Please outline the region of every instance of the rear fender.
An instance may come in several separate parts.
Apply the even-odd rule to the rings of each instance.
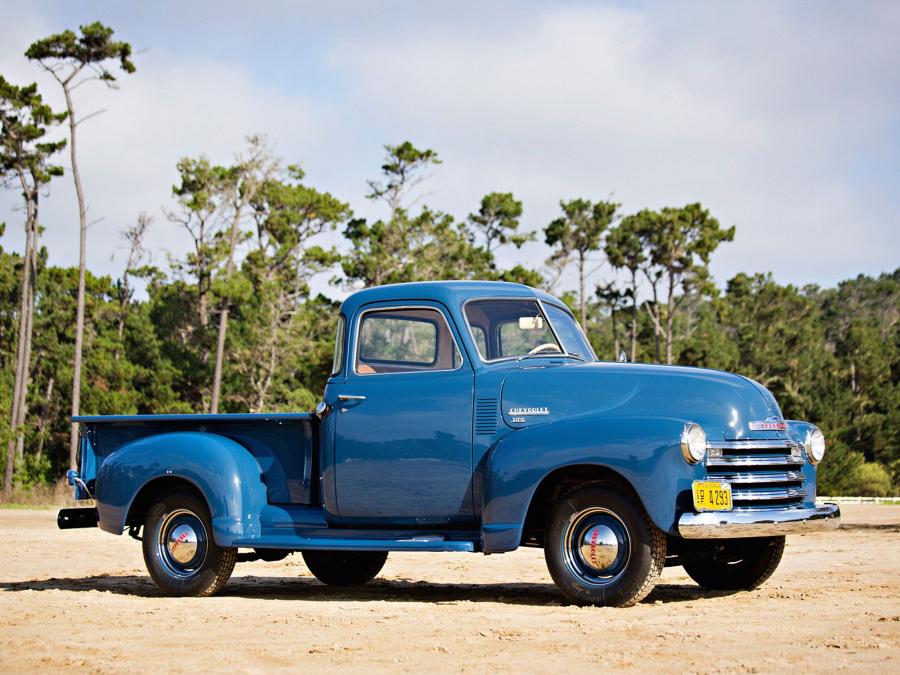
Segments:
[[[100,529],[119,535],[123,532],[131,505],[144,487],[158,478],[179,478],[192,484],[206,500],[211,514],[214,540],[220,546],[231,546],[234,540],[260,535],[259,514],[267,502],[266,488],[262,480],[260,466],[247,449],[229,438],[206,432],[172,432],[141,438],[122,446],[109,455],[101,465],[97,478],[96,496]]]
[[[593,466],[614,471],[631,485],[655,525],[666,532],[675,533],[677,503],[690,493],[692,481],[700,476],[698,467],[687,464],[680,451],[680,435],[687,420],[668,418],[628,417],[582,417],[518,430],[502,439],[489,452],[485,468],[482,534],[486,553],[513,550],[519,545],[525,520],[536,490],[547,477],[565,467]]]

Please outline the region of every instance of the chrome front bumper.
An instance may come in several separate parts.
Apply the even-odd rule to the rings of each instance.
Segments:
[[[838,505],[829,503],[814,508],[767,510],[748,510],[724,512],[685,513],[678,520],[678,532],[681,537],[688,539],[739,538],[750,537],[776,536],[820,531],[838,528],[840,521],[840,510]]]

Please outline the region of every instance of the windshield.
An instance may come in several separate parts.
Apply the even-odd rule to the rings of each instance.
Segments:
[[[576,320],[568,311],[553,304],[545,304],[544,307],[548,316],[557,335],[562,342],[566,352],[577,355],[588,361],[592,361],[596,359],[595,355],[587,339]]]
[[[466,319],[482,360],[487,361],[531,355],[538,356],[551,356],[567,352],[588,360],[593,360],[593,353],[571,315],[561,309],[550,305],[543,307],[538,301],[531,299],[499,299],[495,300],[480,300],[468,302],[465,307]],[[545,307],[550,315],[549,320],[544,311]]]

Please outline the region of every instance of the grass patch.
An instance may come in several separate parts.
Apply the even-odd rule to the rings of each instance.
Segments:
[[[16,487],[7,495],[0,496],[0,508],[7,509],[50,509],[77,505],[73,495],[73,489],[67,485],[64,478],[52,484],[35,486],[27,489]]]

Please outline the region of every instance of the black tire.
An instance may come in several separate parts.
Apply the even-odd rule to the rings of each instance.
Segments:
[[[212,539],[211,519],[206,502],[194,492],[189,490],[176,490],[166,494],[154,504],[145,518],[142,544],[145,563],[152,579],[163,593],[170,596],[206,596],[213,595],[222,588],[231,576],[236,561],[237,549],[218,547]]]
[[[373,551],[303,551],[302,556],[307,567],[318,580],[328,585],[335,586],[347,586],[362,585],[367,583],[376,577],[383,567],[387,558],[387,552]]]
[[[560,499],[551,512],[544,540],[545,558],[552,578],[563,595],[573,604],[624,607],[636,604],[653,589],[663,569],[666,555],[666,541],[664,533],[654,526],[636,498],[613,486],[577,488]]]
[[[759,587],[774,573],[782,557],[785,545],[785,536],[776,537],[754,538],[711,543],[707,546],[683,556],[683,566],[687,574],[702,587],[711,590],[749,590]]]

